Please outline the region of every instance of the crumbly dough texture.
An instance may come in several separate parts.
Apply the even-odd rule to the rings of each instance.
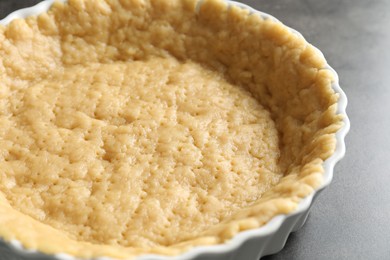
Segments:
[[[337,96],[332,89],[332,74],[324,68],[326,62],[311,46],[280,23],[262,18],[221,0],[205,0],[200,3],[194,0],[69,0],[67,4],[55,3],[49,11],[38,16],[12,22],[0,31],[0,236],[7,240],[17,239],[26,247],[49,253],[65,253],[81,257],[105,256],[127,258],[147,253],[174,255],[184,252],[193,246],[223,243],[241,231],[262,226],[274,216],[291,212],[300,200],[308,195],[322,182],[322,164],[335,150],[335,133],[342,125],[342,117],[336,113]]]

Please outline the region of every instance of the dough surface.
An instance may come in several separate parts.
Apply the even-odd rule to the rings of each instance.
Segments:
[[[250,205],[279,180],[282,175],[277,164],[279,153],[277,132],[268,112],[247,91],[227,83],[220,75],[189,62],[183,64],[173,59],[156,59],[147,61],[121,62],[110,64],[89,64],[85,66],[76,66],[53,72],[46,78],[30,84],[28,88],[19,90],[10,89],[7,99],[9,104],[3,112],[0,151],[2,158],[0,165],[2,180],[0,187],[13,207],[37,220],[67,232],[74,239],[88,242],[138,247],[173,244],[189,238],[222,221],[237,209]]]

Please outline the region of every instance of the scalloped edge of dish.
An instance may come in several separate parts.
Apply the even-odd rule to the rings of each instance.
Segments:
[[[295,211],[285,215],[278,215],[273,218],[265,225],[256,229],[241,232],[224,244],[216,245],[194,247],[187,252],[177,256],[143,255],[136,257],[136,260],[205,260],[250,259],[257,260],[263,256],[274,254],[282,250],[290,233],[299,230],[304,224],[314,201],[324,188],[332,182],[334,166],[345,156],[346,149],[344,140],[350,128],[350,122],[346,112],[347,104],[348,103],[346,95],[339,85],[339,77],[335,70],[327,64],[323,69],[331,71],[334,76],[334,82],[332,82],[332,87],[335,92],[339,94],[339,99],[337,103],[337,113],[344,115],[342,128],[336,133],[336,148],[332,156],[326,160],[323,165],[324,169],[323,180],[322,184],[311,194],[300,201]],[[16,240],[6,242],[0,238],[0,246],[10,249],[15,253],[28,259],[55,260],[75,260],[79,258],[65,254],[46,255],[35,250],[31,250],[24,248],[22,244]],[[16,10],[0,21],[0,25],[6,25],[15,19],[38,15],[48,10],[55,1],[55,0],[45,0],[31,7]],[[233,1],[228,3],[250,11],[250,15],[259,15],[265,19],[269,19],[281,23],[280,21],[271,15],[255,9],[245,4]],[[285,26],[293,33],[304,39],[302,34],[286,25]],[[112,260],[112,258],[104,257],[90,258],[90,260]],[[322,52],[317,48],[313,46],[320,56],[324,57]],[[62,2],[66,2],[68,0],[56,0]]]

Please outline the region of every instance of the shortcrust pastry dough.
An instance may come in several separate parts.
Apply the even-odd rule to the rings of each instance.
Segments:
[[[291,212],[300,200],[312,192],[322,181],[322,162],[333,153],[335,146],[334,133],[341,127],[341,116],[336,114],[337,96],[331,88],[332,74],[324,69],[325,61],[311,46],[280,23],[264,19],[220,0],[205,0],[200,4],[194,0],[70,0],[65,4],[57,3],[46,13],[23,20],[16,20],[0,30],[0,236],[7,240],[17,239],[26,247],[49,253],[65,253],[82,257],[106,256],[124,258],[146,253],[173,255],[184,252],[193,246],[222,243],[241,231],[259,227],[276,215]]]

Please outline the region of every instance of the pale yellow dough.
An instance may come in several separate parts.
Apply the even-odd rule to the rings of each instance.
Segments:
[[[66,4],[55,3],[49,12],[23,20],[15,20],[5,27],[0,27],[0,236],[7,240],[17,239],[26,247],[49,253],[65,253],[81,257],[105,256],[127,258],[147,253],[170,255],[182,253],[194,246],[223,243],[240,231],[259,227],[276,215],[291,212],[300,200],[312,192],[322,181],[322,162],[333,153],[335,145],[334,133],[341,127],[341,116],[336,114],[337,96],[331,88],[332,77],[330,72],[323,69],[325,62],[310,45],[279,23],[263,19],[237,7],[227,8],[227,2],[220,0],[205,0],[200,5],[194,0],[71,0]]]

